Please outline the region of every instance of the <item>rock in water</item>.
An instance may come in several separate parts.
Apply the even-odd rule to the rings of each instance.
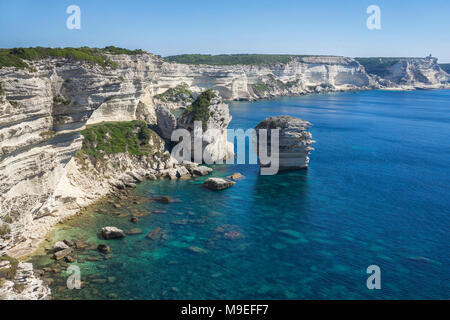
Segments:
[[[156,228],[148,234],[147,234],[146,238],[149,239],[154,240],[158,238],[160,233],[161,228],[159,227]]]
[[[109,226],[107,227],[103,227],[102,230],[102,236],[106,239],[112,239],[123,238],[125,235],[124,231],[115,227],[111,227]]]
[[[212,190],[221,190],[226,189],[232,187],[235,183],[236,182],[227,179],[219,178],[209,178],[202,184],[206,187]]]
[[[56,242],[53,248],[53,252],[57,252],[65,249],[68,249],[69,247],[66,243],[62,241],[57,241],[59,242]]]
[[[262,121],[255,127],[256,131],[255,134],[256,136],[253,142],[255,144],[259,141],[259,129],[267,129],[267,150],[270,155],[271,147],[271,129],[279,129],[279,170],[288,170],[303,169],[308,167],[310,151],[314,150],[311,146],[315,141],[311,140],[312,136],[308,129],[313,125],[309,122],[292,116],[272,116]],[[260,162],[260,166],[262,167],[269,166]],[[259,152],[259,146],[255,145],[256,150]],[[274,155],[271,156],[276,156],[276,150],[274,150]]]
[[[53,254],[53,258],[56,260],[60,260],[68,255],[72,253],[72,248],[67,247],[69,248],[63,249],[58,251]]]
[[[192,155],[183,155],[184,160],[192,160],[200,162],[200,160],[196,160],[194,156],[195,145],[194,141],[195,137],[202,138],[202,149],[203,161],[210,164],[217,162],[221,163],[223,160],[234,157],[234,148],[232,143],[228,142],[227,137],[227,128],[232,118],[229,112],[228,105],[223,102],[222,98],[216,90],[206,90],[200,94],[194,102],[185,111],[178,119],[178,128],[185,129],[190,132],[192,140]],[[201,121],[201,126],[195,126],[195,121]]]
[[[231,174],[233,175],[227,176],[228,179],[237,180],[245,178],[245,176],[238,172],[236,173]]]
[[[97,248],[100,252],[105,253],[110,253],[111,251],[110,247],[108,245],[104,244],[99,244]]]

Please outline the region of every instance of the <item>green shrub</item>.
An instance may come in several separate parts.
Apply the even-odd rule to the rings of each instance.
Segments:
[[[69,100],[67,100],[63,98],[59,95],[53,97],[53,102],[57,104],[64,104],[66,106],[70,104],[72,102]]]
[[[148,128],[147,124],[143,121],[135,120],[136,121],[114,122],[105,122],[98,124],[91,125],[81,132],[84,137],[82,147],[78,154],[79,157],[84,154],[97,159],[102,158],[104,154],[113,154],[127,152],[133,155],[143,155],[156,152],[149,143],[151,137],[155,143],[163,143],[161,139],[155,132]]]
[[[196,64],[219,65],[236,65],[240,64],[245,65],[258,65],[280,63],[288,63],[292,59],[296,57],[304,57],[304,55],[293,55],[279,54],[281,55],[273,54],[226,54],[216,55],[194,54],[185,54],[181,55],[169,56],[164,58],[166,61],[187,64]]]
[[[123,48],[112,46],[108,46],[99,50],[103,50],[101,51],[111,54],[123,54],[132,55],[143,54],[147,53],[146,51],[139,49],[135,50],[131,50]]]
[[[11,105],[16,108],[20,105],[18,103],[17,101],[8,100]]]
[[[3,95],[4,93],[2,86],[2,84],[0,81],[0,95]]]
[[[164,92],[155,96],[155,97],[164,102],[177,102],[182,101],[189,100],[192,93],[187,87],[186,85],[179,85],[174,88],[170,88]]]
[[[7,223],[12,223],[13,221],[12,217],[8,214],[4,216],[3,216],[2,220]]]
[[[382,77],[386,76],[389,72],[389,67],[390,67],[399,62],[402,58],[387,58],[376,57],[372,58],[354,58],[362,65],[363,65],[367,73],[372,74],[378,75],[378,76]]]
[[[14,278],[16,274],[19,261],[18,260],[7,255],[2,255],[4,256],[0,256],[0,261],[9,261],[10,265],[10,267],[6,270],[2,270],[0,276],[2,275],[11,280],[14,279]]]
[[[29,65],[25,62],[19,57],[12,54],[10,54],[10,49],[0,49],[0,68],[3,67],[15,67],[19,69],[29,68]]]
[[[10,230],[10,228],[8,224],[4,223],[1,225],[0,226],[0,237],[4,237],[5,235],[9,234]]]
[[[194,121],[202,121],[202,126],[203,130],[207,130],[207,123],[210,116],[209,107],[211,104],[211,99],[216,97],[216,96],[213,90],[206,90],[200,94],[194,102],[187,108],[185,110],[183,114],[191,114]]]
[[[49,131],[44,131],[39,134],[42,137],[46,139],[51,138],[56,134],[56,131],[52,130],[47,130]]]
[[[30,61],[54,57],[62,57],[73,60],[87,62],[100,65],[104,67],[109,67],[116,68],[117,64],[106,57],[101,49],[84,47],[78,48],[55,48],[33,47],[28,48],[0,49],[0,67],[5,66],[13,66],[19,68],[27,68],[31,69],[27,63],[22,60],[28,60]]]
[[[260,82],[251,85],[253,90],[258,94],[258,93],[260,94],[264,93],[264,92],[269,90],[269,86],[266,83]]]

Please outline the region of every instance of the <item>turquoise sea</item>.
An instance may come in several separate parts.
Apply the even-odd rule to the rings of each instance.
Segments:
[[[161,181],[140,183],[132,195],[144,197],[159,195],[170,195],[175,201],[169,204],[126,200],[119,209],[104,204],[105,213],[89,212],[56,229],[55,239],[82,239],[90,244],[109,243],[113,252],[106,258],[94,249],[79,254],[82,282],[82,290],[65,289],[66,274],[63,265],[56,265],[45,255],[32,257],[38,268],[52,267],[52,286],[53,298],[94,299],[435,299],[450,299],[450,90],[395,92],[377,91],[313,95],[252,102],[230,102],[230,110],[233,117],[230,128],[250,129],[269,115],[293,115],[309,121],[314,125],[310,130],[316,142],[308,170],[286,172],[273,176],[259,176],[258,165],[216,165],[212,176],[226,176],[235,172],[243,173],[245,179],[237,181],[235,187],[219,192],[210,191],[200,186],[205,177],[186,181]],[[100,228],[106,225],[113,225],[123,229],[140,228],[143,233],[118,240],[102,241],[98,235]],[[368,290],[366,286],[366,268],[377,264],[381,270],[381,290]],[[166,236],[160,241],[147,240],[144,235],[158,227]],[[129,215],[133,212],[154,212],[141,218],[138,223],[129,222]]]

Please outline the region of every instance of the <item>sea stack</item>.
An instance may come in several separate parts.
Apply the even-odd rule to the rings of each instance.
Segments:
[[[279,129],[279,171],[288,170],[304,169],[308,167],[310,151],[314,150],[311,146],[315,141],[311,140],[312,136],[308,129],[313,125],[309,122],[292,116],[272,116],[265,119],[256,126],[254,144],[259,140],[259,129],[267,129],[267,149],[270,153],[271,147],[271,129]],[[264,166],[258,158],[259,166]],[[255,144],[255,150],[258,150],[258,146]]]

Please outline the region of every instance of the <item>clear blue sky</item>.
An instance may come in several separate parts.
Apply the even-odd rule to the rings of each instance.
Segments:
[[[431,53],[443,62],[450,62],[450,0],[317,0],[313,1],[263,0],[173,0],[149,1],[59,0],[26,1],[20,0],[0,0],[0,47],[38,46],[82,46],[101,47],[112,45],[134,49],[141,48],[162,56],[185,53],[281,53],[304,54],[331,54],[349,56],[424,56]],[[371,3],[381,7],[382,30],[371,30],[366,29],[366,9]],[[66,7],[76,3],[81,9],[81,30],[67,30],[66,25]]]

